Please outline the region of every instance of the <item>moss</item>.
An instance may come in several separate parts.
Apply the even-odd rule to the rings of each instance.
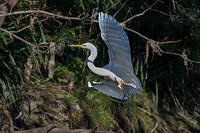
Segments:
[[[67,67],[62,65],[57,65],[54,70],[55,74],[57,74],[57,76],[60,76],[64,74],[67,74],[69,71]]]
[[[177,123],[178,126],[182,126],[183,124],[184,123],[180,120],[178,120]]]

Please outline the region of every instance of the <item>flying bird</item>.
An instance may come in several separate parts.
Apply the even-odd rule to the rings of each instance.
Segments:
[[[109,63],[102,68],[94,66],[94,60],[96,59],[97,55],[97,49],[92,43],[88,43],[73,45],[75,44],[68,45],[68,46],[85,48],[90,50],[90,56],[88,57],[87,64],[88,68],[94,73],[98,75],[103,76],[105,77],[103,81],[101,82],[93,82],[93,87],[99,91],[112,97],[119,99],[125,99],[129,98],[131,94],[140,94],[143,90],[140,81],[134,74],[131,57],[130,47],[128,38],[125,32],[118,22],[111,16],[103,13],[101,12],[98,17],[99,25],[101,33],[101,37],[104,41],[108,47]]]

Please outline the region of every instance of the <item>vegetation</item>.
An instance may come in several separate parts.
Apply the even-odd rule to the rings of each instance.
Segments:
[[[196,0],[139,1],[135,0],[98,0],[94,1],[90,0],[59,1],[41,0],[30,1],[30,0],[5,0],[0,3],[1,8],[0,21],[0,114],[0,131],[11,132],[46,127],[52,125],[70,130],[79,129],[87,129],[88,132],[97,131],[129,132],[162,133],[182,132],[189,133],[200,132],[200,66],[200,2]],[[103,66],[108,63],[108,59],[107,48],[100,36],[100,32],[97,21],[97,16],[100,11],[107,13],[113,16],[121,23],[129,38],[131,49],[134,71],[141,81],[145,91],[140,95],[132,95],[130,105],[130,115],[128,115],[128,101],[120,101],[98,92],[92,88],[86,87],[89,80],[101,81],[102,78],[93,74],[86,66],[86,61],[89,51],[83,49],[71,48],[65,46],[68,44],[77,44],[87,42],[95,44],[98,49],[98,56],[95,62],[96,66]],[[52,130],[56,127],[51,127]]]

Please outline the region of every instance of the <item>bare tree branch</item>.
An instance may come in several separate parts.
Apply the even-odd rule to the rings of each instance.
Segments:
[[[193,63],[197,63],[200,64],[200,61],[194,61],[190,59],[189,60],[186,54],[180,54],[171,52],[165,51],[162,50],[159,45],[168,44],[174,44],[179,42],[183,40],[182,39],[175,41],[169,41],[159,42],[151,39],[147,37],[136,31],[126,27],[123,28],[125,29],[132,32],[145,39],[145,41],[146,39],[148,43],[147,44],[151,47],[154,52],[159,54],[160,55],[162,54],[160,53],[166,54],[179,56],[184,60],[184,64],[186,65],[188,64],[187,62]],[[146,58],[150,56],[146,55]],[[146,61],[147,63],[147,58]]]
[[[134,33],[138,35],[146,40],[151,40],[149,38],[136,31],[131,29],[127,27],[122,27],[125,29]]]
[[[44,14],[55,17],[68,20],[80,20],[78,21],[83,20],[81,18],[77,17],[71,17],[63,16],[58,14],[54,14],[46,11],[40,10],[29,10],[27,11],[20,11],[9,13],[4,13],[0,14],[0,17],[7,16],[17,15],[24,14],[32,14],[37,13]],[[89,20],[87,21],[98,22],[97,20],[96,20]]]
[[[35,45],[33,45],[33,44],[29,42],[14,34],[2,28],[0,28],[0,30],[8,34],[8,35],[12,35],[13,36],[19,40],[33,47],[34,49]]]
[[[31,24],[27,26],[23,27],[23,28],[16,31],[10,31],[8,32],[14,33],[18,33],[23,31],[34,26],[36,24],[34,23],[35,24]],[[40,20],[40,23],[47,20],[49,18],[44,18],[46,19]]]
[[[160,1],[161,0],[157,0],[154,4],[147,9],[141,13],[134,16],[133,16],[125,21],[121,23],[120,23],[123,28],[136,34],[148,41],[154,42],[154,44],[158,44],[158,46],[156,46],[158,49],[156,50],[159,50],[158,53],[163,53],[168,54],[175,55],[179,56],[184,59],[185,63],[186,62],[200,63],[199,61],[193,61],[189,59],[188,59],[186,55],[184,56],[180,54],[168,52],[163,51],[158,47],[159,45],[166,44],[173,44],[181,41],[183,40],[171,41],[161,42],[155,41],[145,36],[138,32],[127,27],[126,26],[125,24],[130,21],[134,18],[141,16],[153,7],[156,3]],[[41,10],[31,10],[27,11],[21,11],[9,13],[6,13],[0,14],[0,17],[7,16],[23,14],[32,14],[37,13],[44,14],[59,18],[69,20],[77,20],[81,21],[82,19],[83,18],[75,17],[69,17],[56,14],[55,14]],[[0,29],[0,30],[5,32],[9,34],[29,45],[33,47],[33,48],[38,47],[25,40],[14,34],[13,33],[1,28]],[[91,19],[89,20],[86,21],[96,22],[97,24],[98,20],[94,20]],[[41,51],[39,52],[46,53],[42,51]],[[153,48],[152,45],[151,48]]]
[[[1,6],[0,4],[0,12],[7,13],[8,11],[8,9],[5,3],[4,2]],[[1,16],[3,17],[0,17],[0,28],[3,24],[5,19],[5,16]]]
[[[31,46],[35,52],[43,53],[47,53],[44,51],[37,50],[34,48],[41,47],[47,47],[45,46],[41,46],[33,45],[33,44],[29,42],[14,34],[13,33],[2,28],[0,28],[0,30],[6,33],[11,36],[12,36],[21,41]],[[45,42],[44,44],[46,44]],[[42,42],[42,44],[43,44],[43,43]]]
[[[175,1],[173,0],[172,1],[174,11],[176,8]]]
[[[159,42],[159,45],[168,44],[172,44],[177,43],[182,41],[182,39],[178,39],[180,40],[173,41],[169,41]]]

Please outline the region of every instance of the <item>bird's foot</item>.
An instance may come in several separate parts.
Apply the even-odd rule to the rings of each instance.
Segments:
[[[129,99],[129,96],[123,88],[122,86],[123,86],[122,82],[124,81],[120,82],[122,81],[117,81],[119,89],[124,93],[124,96],[127,96]]]
[[[132,87],[137,89],[137,86],[130,83],[126,83],[126,85],[132,86]]]
[[[121,85],[132,86],[134,88],[139,89],[136,85],[129,83],[128,83],[124,81],[123,82],[122,80]]]

